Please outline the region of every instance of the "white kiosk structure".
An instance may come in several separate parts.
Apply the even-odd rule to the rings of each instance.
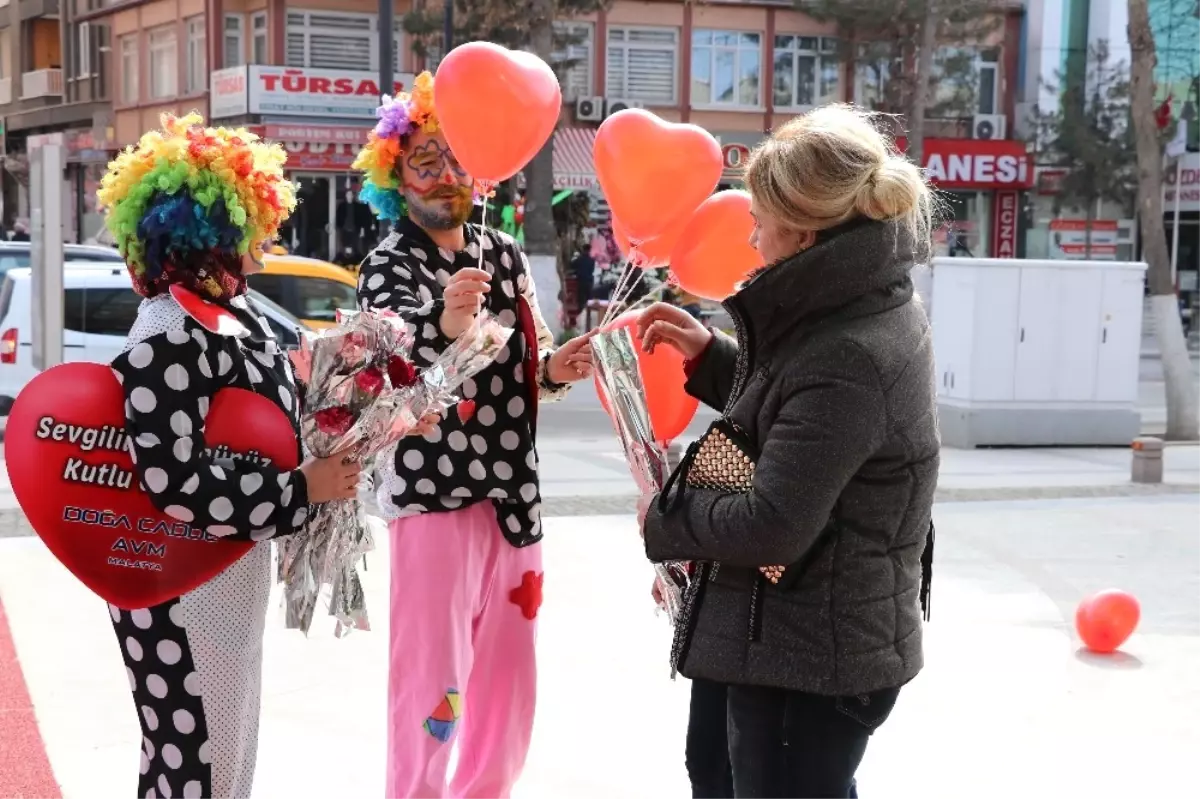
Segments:
[[[1141,419],[1137,406],[1145,272],[1145,263],[1006,259],[935,258],[933,262],[931,286],[923,297],[931,313],[936,364],[939,422],[943,445],[964,448],[983,446],[1127,445],[1139,435]]]

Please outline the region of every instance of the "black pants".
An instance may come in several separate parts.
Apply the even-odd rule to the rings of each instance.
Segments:
[[[864,755],[869,737],[889,716],[899,694],[899,688],[886,689],[858,696],[831,697],[777,689],[693,681],[686,758],[694,798],[701,799],[773,799],[787,797],[795,799],[857,799],[854,775]]]

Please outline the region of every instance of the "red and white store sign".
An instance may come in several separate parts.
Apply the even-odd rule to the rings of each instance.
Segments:
[[[1181,212],[1192,212],[1200,210],[1200,153],[1189,152],[1183,155],[1179,168],[1179,200]],[[1176,191],[1176,168],[1167,168],[1164,177],[1164,213],[1173,214]]]
[[[923,167],[932,183],[944,189],[1026,189],[1034,186],[1034,170],[1024,142],[1004,140],[949,139],[926,138],[923,147]],[[896,141],[901,153],[906,149],[907,141],[902,138]]]
[[[264,138],[273,141],[306,142],[329,144],[348,144],[361,146],[366,144],[370,127],[344,127],[326,126],[269,124],[264,126]]]
[[[1092,220],[1090,234],[1087,221],[1082,219],[1071,219],[1057,218],[1050,221],[1049,228],[1051,232],[1050,240],[1052,257],[1066,259],[1079,259],[1106,260],[1115,258],[1120,234],[1120,226],[1117,220]],[[1089,239],[1091,243],[1090,250],[1088,245]]]
[[[383,93],[378,85],[378,76],[372,72],[331,70],[262,65],[248,65],[215,71],[211,74],[210,117],[215,119],[251,114],[281,114],[309,117],[374,118],[374,112]],[[395,84],[387,94],[393,94],[410,89],[415,76],[403,73],[395,76]]]
[[[1015,258],[1017,249],[1017,235],[1019,212],[1019,194],[1014,191],[997,192],[994,216],[994,257],[1001,258]]]

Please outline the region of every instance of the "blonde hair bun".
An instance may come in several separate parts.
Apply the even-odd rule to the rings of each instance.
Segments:
[[[859,189],[855,198],[855,209],[862,215],[872,220],[885,221],[906,218],[915,212],[928,192],[922,175],[914,164],[898,156],[889,156],[867,179]]]
[[[908,228],[917,242],[929,239],[934,203],[933,193],[921,171],[894,150],[893,142],[876,127],[872,113],[848,104],[825,105],[789,120],[753,151],[747,164],[745,182],[757,208],[782,224],[796,230],[825,230],[862,216],[877,221],[894,221]]]

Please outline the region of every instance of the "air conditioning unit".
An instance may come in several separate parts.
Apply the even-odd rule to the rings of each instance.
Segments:
[[[978,114],[973,117],[972,128],[972,139],[1001,140],[1006,139],[1006,116],[1001,114]]]
[[[604,117],[604,110],[605,102],[603,97],[581,97],[576,100],[575,109],[575,117],[577,121],[589,121],[596,122],[601,121]]]
[[[605,116],[610,116],[620,111],[632,108],[644,108],[644,103],[638,101],[620,98],[606,98],[606,105]]]

